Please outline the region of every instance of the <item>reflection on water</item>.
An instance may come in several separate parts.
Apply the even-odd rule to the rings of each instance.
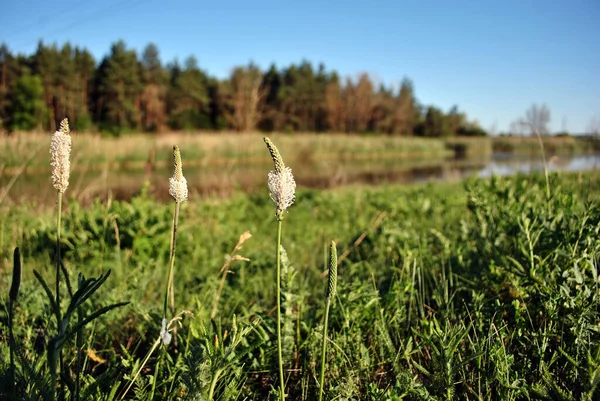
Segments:
[[[492,175],[508,175],[520,172],[543,171],[542,159],[533,159],[504,154],[497,154],[490,158],[446,159],[438,158],[422,159],[392,158],[365,160],[317,160],[291,166],[299,188],[332,188],[356,184],[381,185],[388,183],[403,183],[433,181],[455,181],[471,176],[488,177]],[[159,201],[169,201],[168,180],[172,173],[170,167],[151,170],[81,170],[72,174],[69,188],[65,195],[86,204],[98,198],[128,199],[140,191],[145,182],[150,184],[150,193]],[[214,166],[184,167],[184,173],[188,182],[191,197],[226,197],[237,191],[252,193],[266,193],[267,174],[272,168],[272,163],[253,163],[245,164],[233,162],[227,165]],[[25,174],[15,177],[0,174],[0,202],[17,202],[25,200],[43,204],[54,201],[55,193],[47,174]],[[580,171],[600,168],[600,155],[585,155],[572,157],[552,157],[548,161],[550,171]]]
[[[493,174],[498,175],[510,175],[519,172],[527,173],[544,171],[544,165],[541,159],[533,159],[504,154],[496,154],[489,162],[486,166],[478,171],[478,177],[489,177]],[[600,168],[600,155],[583,155],[572,157],[554,156],[547,160],[549,171],[569,171],[574,172],[578,171],[595,170]]]

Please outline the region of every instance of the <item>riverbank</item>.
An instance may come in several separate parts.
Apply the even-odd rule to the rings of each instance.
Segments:
[[[86,205],[98,199],[129,200],[144,188],[161,202],[169,202],[167,187],[172,168],[170,159],[172,145],[177,142],[182,150],[184,168],[191,196],[199,198],[226,198],[238,192],[253,194],[263,191],[265,175],[273,166],[260,134],[236,135],[232,134],[155,136],[133,136],[115,139],[74,134],[73,141],[71,188],[66,197]],[[530,149],[529,153],[523,151],[516,153],[491,153],[493,138],[468,138],[436,139],[350,136],[294,135],[277,135],[272,137],[280,147],[288,165],[293,169],[299,188],[320,189],[362,185],[373,186],[426,181],[456,181],[473,175],[488,176],[492,173],[506,175],[518,172],[543,171],[541,151],[535,139],[520,139],[521,149]],[[41,205],[50,205],[55,191],[49,183],[50,166],[47,136],[32,136],[20,136],[4,142],[4,164],[0,166],[0,204],[17,204],[24,201]],[[567,153],[545,153],[550,171],[581,171],[599,169],[600,155],[587,152],[585,146],[569,147],[565,138],[546,138],[545,149],[565,149]],[[19,166],[10,166],[11,161],[22,160]],[[24,156],[26,150],[30,152],[29,158]]]
[[[177,143],[185,156],[186,166],[227,166],[233,163],[246,165],[267,162],[270,156],[265,153],[262,138],[265,134],[255,133],[240,134],[223,132],[217,133],[200,133],[137,134],[115,138],[103,137],[97,134],[73,134],[73,150],[72,167],[74,172],[79,169],[92,170],[140,170],[170,165],[171,147]],[[460,138],[429,138],[326,134],[270,134],[290,163],[300,164],[321,160],[412,159],[453,157],[457,158],[482,157],[496,152],[533,155],[540,154],[540,147],[537,138],[528,137]],[[49,171],[49,155],[47,151],[50,139],[50,133],[16,133],[11,137],[0,137],[0,173],[6,175],[25,173],[41,173]],[[564,155],[587,154],[600,151],[599,142],[569,137],[543,137],[544,148],[548,155]]]

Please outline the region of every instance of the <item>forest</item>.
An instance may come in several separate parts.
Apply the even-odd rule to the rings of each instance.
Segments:
[[[150,42],[140,54],[121,40],[113,44],[105,57],[97,61],[88,49],[66,43],[62,45],[39,43],[33,55],[13,54],[7,44],[0,45],[0,132],[57,130],[57,122],[66,117],[76,131],[97,131],[116,136],[126,133],[204,130],[208,131],[263,132],[373,133],[401,136],[440,137],[465,136],[485,136],[486,132],[456,106],[446,111],[432,105],[421,105],[416,96],[413,82],[406,76],[398,87],[379,83],[366,73],[351,77],[342,77],[334,70],[329,70],[322,64],[315,66],[306,59],[282,69],[273,64],[265,72],[253,63],[233,68],[226,79],[220,80],[203,70],[194,56],[190,56],[181,63],[176,59],[163,65],[158,47]]]

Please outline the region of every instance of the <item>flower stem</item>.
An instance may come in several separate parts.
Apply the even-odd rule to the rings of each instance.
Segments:
[[[277,278],[277,331],[278,359],[280,383],[280,400],[285,401],[285,387],[283,369],[282,347],[281,324],[281,241],[282,223],[282,219],[278,218],[277,248],[276,264]]]
[[[169,274],[167,283],[167,287],[165,292],[163,317],[166,318],[168,305],[169,296],[169,292],[170,294],[171,311],[174,315],[175,304],[174,299],[174,264],[176,244],[176,236],[178,223],[178,219],[180,207],[180,203],[176,201],[171,234],[170,255],[170,261]]]
[[[323,334],[322,333],[323,338],[321,354],[321,364],[319,384],[320,385],[319,394],[319,401],[323,400],[322,399],[324,383],[324,377],[326,354],[327,333],[328,325],[328,318],[331,300],[329,296],[326,299],[326,305],[324,321]]]
[[[59,287],[60,279],[60,272],[61,252],[60,248],[61,228],[62,197],[62,194],[59,190],[58,195],[57,218],[57,228],[56,257],[56,299],[57,311],[56,309],[57,326],[60,327],[60,323],[61,318],[60,313],[60,285]]]
[[[59,190],[57,193],[57,231],[56,254],[56,295],[55,293],[57,328],[57,333],[61,332],[61,321],[60,298],[60,279],[61,251],[60,247],[61,231],[61,226],[62,204],[63,193]],[[59,355],[59,362],[58,373],[53,369],[52,373],[53,387],[56,391],[56,383],[57,377],[60,377],[63,370],[62,348],[58,349]],[[64,390],[62,390],[58,399],[62,399],[64,395]]]

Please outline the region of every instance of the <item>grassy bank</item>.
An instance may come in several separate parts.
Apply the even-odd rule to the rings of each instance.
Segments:
[[[563,136],[561,137],[543,137],[544,148],[548,155],[570,155],[600,152],[600,139],[593,140],[585,138],[579,138],[571,136]],[[535,137],[495,137],[492,141],[492,148],[494,152],[519,154],[524,155],[524,154],[539,155],[541,151],[538,139]]]
[[[167,134],[145,135],[141,134],[114,138],[106,138],[98,135],[84,134],[78,136],[73,146],[73,164],[77,166],[86,165],[103,167],[107,164],[113,168],[130,168],[143,169],[147,161],[160,165],[170,165],[169,150],[173,143],[179,143],[186,151],[187,165],[227,165],[233,162],[241,163],[268,162],[269,158],[264,153],[261,134],[207,133]],[[353,135],[325,135],[309,134],[289,135],[271,135],[280,145],[281,151],[291,155],[290,161],[304,162],[316,159],[349,159],[415,157],[426,155],[444,157],[452,154],[452,151],[446,148],[443,141],[434,139],[400,138],[384,136],[372,137]],[[39,134],[18,134],[14,138],[0,138],[0,150],[5,168],[14,168],[20,166],[32,152],[49,142],[49,135]],[[45,149],[31,162],[29,170],[48,169],[49,157]]]
[[[503,399],[597,399],[600,373],[600,283],[597,276],[600,259],[600,181],[596,173],[551,175],[548,186],[543,176],[523,176],[449,184],[348,188],[329,191],[300,191],[284,222],[283,244],[289,260],[284,263],[283,305],[283,351],[286,388],[289,400],[315,400],[320,367],[321,331],[327,282],[328,244],[335,239],[339,257],[338,291],[331,310],[324,399],[400,400]],[[265,188],[264,194],[238,195],[222,201],[201,201],[193,198],[181,206],[175,287],[177,310],[190,310],[166,354],[154,354],[129,393],[139,399],[171,400],[196,399],[274,399],[278,383],[275,327],[274,214]],[[74,281],[78,271],[90,277],[112,269],[112,274],[98,296],[83,304],[88,312],[124,299],[132,304],[106,314],[85,332],[85,366],[81,387],[89,399],[112,400],[120,396],[160,332],[161,296],[167,274],[172,208],[143,193],[128,202],[98,202],[85,208],[74,201],[66,203],[61,244],[65,266]],[[49,386],[45,357],[50,334],[56,324],[32,271],[37,270],[52,283],[55,231],[53,211],[24,205],[2,209],[0,222],[1,302],[7,306],[13,248],[19,245],[23,258],[23,279],[15,316],[15,335],[24,352],[16,358],[20,396],[40,400],[45,387],[34,387],[31,374]],[[6,317],[3,313],[0,335],[0,375],[6,379],[9,369]],[[253,236],[232,254],[239,237],[247,230]],[[74,344],[68,344],[64,354],[67,361],[75,360]],[[224,264],[228,273],[221,290]],[[155,373],[159,361],[164,368]],[[216,307],[215,320],[209,318]]]
[[[169,150],[172,143],[178,143],[186,150],[187,166],[226,166],[232,163],[253,163],[270,161],[261,148],[261,134],[210,133],[166,134],[139,134],[114,138],[108,138],[93,134],[75,135],[72,166],[76,170],[101,170],[106,169],[143,170],[148,162],[160,166],[170,165]],[[415,138],[329,134],[297,134],[293,135],[273,134],[272,138],[279,143],[283,153],[290,154],[290,162],[297,163],[311,162],[317,160],[343,160],[386,159],[461,156],[487,156],[493,151],[539,154],[539,145],[536,138]],[[49,156],[47,150],[50,134],[17,133],[12,137],[0,137],[0,170],[5,174],[15,174],[21,171],[21,167],[27,167],[26,172],[45,172],[49,170]],[[594,151],[593,143],[575,139],[550,137],[543,140],[548,153],[565,154],[575,154]]]
[[[261,146],[261,134],[222,133],[187,133],[139,134],[110,138],[94,134],[74,134],[77,139],[73,145],[73,171],[130,170],[144,170],[149,162],[153,167],[170,166],[169,150],[172,143],[179,143],[186,151],[187,166],[229,166],[233,164],[248,164],[265,163],[269,161]],[[526,137],[460,138],[416,138],[330,134],[274,134],[273,138],[281,145],[282,152],[292,155],[289,159],[292,164],[307,163],[324,160],[366,160],[405,159],[457,157],[486,157],[493,152],[540,156],[540,147],[536,138]],[[49,156],[47,150],[50,134],[34,133],[16,133],[13,137],[0,137],[0,172],[11,175],[22,173],[44,173],[49,171]],[[548,137],[543,139],[547,154],[569,155],[598,152],[599,148],[596,142],[583,140],[572,137]]]

